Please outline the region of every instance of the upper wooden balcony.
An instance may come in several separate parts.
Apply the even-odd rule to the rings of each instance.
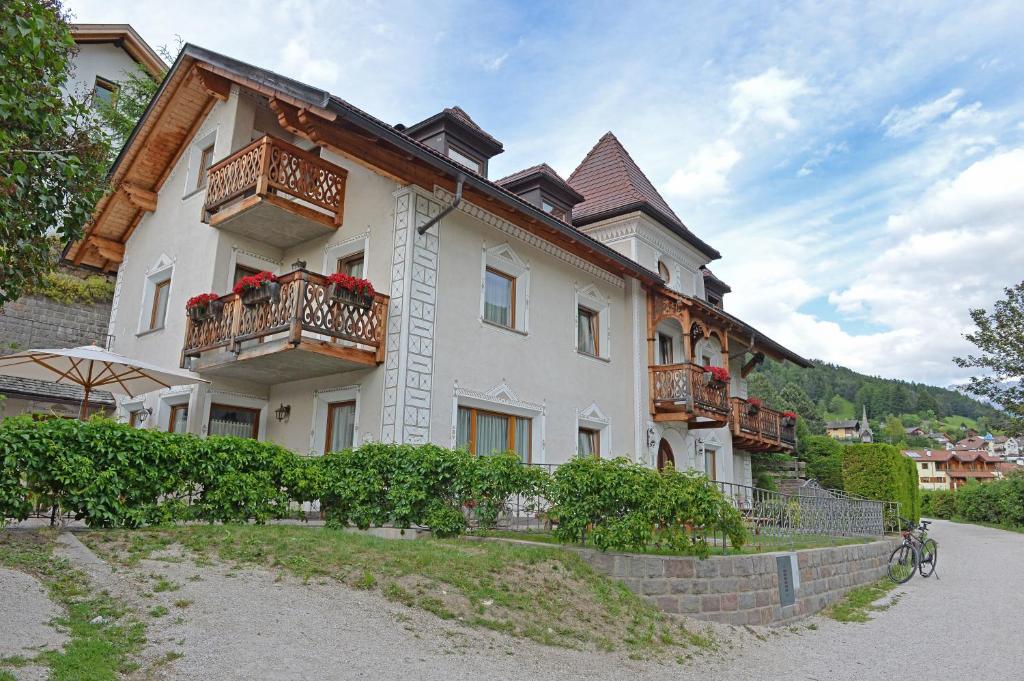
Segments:
[[[690,363],[682,364],[654,365],[649,367],[651,410],[655,421],[686,421],[690,428],[717,428],[727,425],[730,410],[728,383],[714,382],[701,366]]]
[[[789,424],[782,413],[762,406],[756,408],[744,399],[733,396],[731,424],[733,443],[734,447],[753,452],[768,452],[791,453],[795,450],[796,442],[795,421]]]
[[[342,222],[347,171],[291,144],[268,135],[255,141],[209,168],[204,214],[210,225],[262,241],[280,248],[287,248],[311,239],[332,233]]]
[[[267,384],[297,380],[377,366],[384,358],[389,297],[378,292],[368,308],[333,299],[325,276],[304,270],[297,270],[277,277],[280,288],[278,297],[247,306],[234,292],[218,299],[223,307],[217,315],[198,323],[188,318],[181,364],[203,375],[226,377]]]

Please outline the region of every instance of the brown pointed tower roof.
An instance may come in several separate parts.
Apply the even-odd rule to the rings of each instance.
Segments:
[[[712,259],[721,257],[716,250],[693,234],[678,217],[615,136],[610,131],[602,137],[568,178],[568,184],[586,199],[575,206],[572,213],[573,224],[579,226],[638,210],[646,213]]]

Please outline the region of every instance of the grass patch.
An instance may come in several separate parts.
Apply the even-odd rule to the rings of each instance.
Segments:
[[[169,609],[166,606],[160,605],[152,607],[148,612],[149,615],[154,618],[159,618],[165,616],[169,613]]]
[[[870,613],[886,611],[896,603],[896,598],[886,604],[877,605],[877,602],[898,586],[887,577],[873,584],[859,587],[852,590],[840,601],[832,605],[823,612],[825,616],[844,623],[855,622],[862,623],[871,620]]]
[[[189,599],[179,599],[174,602],[174,606],[180,609],[184,609],[190,607],[193,603],[193,601]]]
[[[56,534],[48,531],[29,533],[0,532],[0,565],[34,575],[46,586],[50,599],[62,607],[66,613],[53,623],[70,636],[62,651],[44,651],[32,661],[49,666],[51,681],[112,681],[136,668],[131,657],[141,649],[145,641],[145,625],[131,614],[124,603],[108,594],[94,591],[88,585],[87,577],[64,560],[52,556]],[[98,616],[103,617],[102,623],[91,623]]]
[[[355,588],[378,591],[393,602],[425,610],[442,619],[458,621],[555,646],[586,650],[620,650],[642,658],[684,655],[718,647],[710,632],[689,630],[680,620],[667,616],[620,585],[597,574],[574,553],[546,547],[452,539],[390,540],[324,528],[285,526],[227,525],[219,526],[190,526],[154,529],[97,531],[84,534],[81,539],[110,560],[132,565],[173,544],[180,544],[195,561],[211,562],[215,559],[231,564],[233,570],[252,564],[308,581],[334,580]]]
[[[180,585],[162,576],[156,575],[156,582],[153,588],[153,592],[157,593],[177,591],[181,588]]]

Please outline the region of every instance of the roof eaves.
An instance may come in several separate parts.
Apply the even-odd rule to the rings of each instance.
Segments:
[[[645,213],[688,243],[697,249],[711,260],[722,258],[721,253],[698,237],[682,223],[666,215],[646,200],[642,198],[636,202],[573,218],[573,224],[581,226],[606,219],[638,211]]]

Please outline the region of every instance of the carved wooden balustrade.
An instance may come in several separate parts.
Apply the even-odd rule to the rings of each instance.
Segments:
[[[238,353],[242,342],[279,335],[295,346],[306,340],[337,339],[355,344],[356,348],[369,348],[366,352],[374,354],[377,362],[383,361],[389,296],[377,293],[368,309],[333,299],[329,293],[330,286],[325,276],[305,270],[297,270],[277,277],[280,289],[278,298],[246,307],[237,294],[227,294],[219,299],[224,305],[220,315],[197,324],[188,318],[183,353],[183,357],[197,357],[210,350],[222,348]]]
[[[212,213],[238,198],[255,195],[285,194],[313,205],[327,212],[334,223],[340,225],[347,171],[291,144],[268,135],[255,141],[209,168],[205,206],[206,211]]]
[[[789,452],[795,448],[795,424],[787,425],[782,413],[763,406],[752,410],[749,401],[733,396],[731,421],[734,443],[737,447],[750,451],[762,451]]]
[[[717,383],[710,380],[703,367],[691,363],[656,365],[649,366],[651,398],[655,420],[689,420],[692,426],[703,426],[724,425],[729,413],[729,392],[727,383]],[[701,418],[712,422],[696,421]]]

